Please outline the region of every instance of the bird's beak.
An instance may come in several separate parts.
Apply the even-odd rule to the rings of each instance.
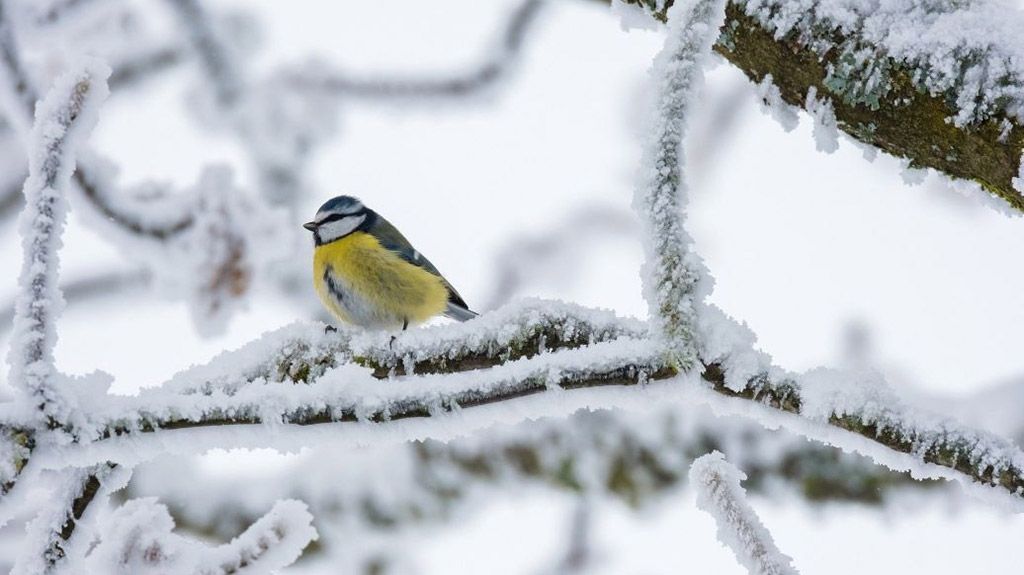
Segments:
[[[304,228],[310,231],[314,231],[318,228],[316,222],[308,222],[303,224]]]

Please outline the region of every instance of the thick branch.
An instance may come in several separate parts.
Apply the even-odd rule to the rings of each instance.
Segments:
[[[711,450],[723,451],[750,476],[745,486],[751,491],[779,496],[781,484],[795,495],[811,501],[847,501],[879,505],[893,489],[933,489],[941,483],[917,481],[873,464],[866,458],[811,443],[793,434],[765,431],[746,419],[712,417],[704,410],[677,411],[673,408],[636,414],[619,411],[579,411],[566,418],[547,418],[491,429],[485,434],[446,441],[428,440],[361,453],[336,454],[327,446],[307,464],[252,482],[241,492],[234,480],[204,475],[200,470],[190,483],[177,482],[167,470],[181,468],[181,461],[162,462],[136,470],[126,498],[155,496],[170,506],[179,526],[225,540],[253,521],[274,500],[285,497],[304,500],[318,520],[335,524],[359,524],[379,531],[402,530],[416,523],[448,520],[484,486],[504,488],[526,481],[585,496],[609,495],[637,507],[656,505],[662,497],[675,495],[686,479],[690,461]],[[360,472],[370,465],[395,470],[385,477]],[[209,505],[194,506],[196,500],[209,501]]]
[[[816,6],[784,22],[785,1],[732,0],[727,7],[727,16],[714,49],[758,84],[770,75],[787,105],[805,107],[810,89],[831,101],[839,129],[857,140],[908,161],[912,167],[931,168],[953,177],[974,181],[1018,210],[1024,210],[1024,181],[1020,181],[1024,140],[1021,113],[1024,97],[1024,78],[1014,65],[1024,54],[1012,52],[1020,43],[1003,46],[1004,35],[1021,28],[1024,20],[1017,11],[989,3],[906,3],[906,13],[874,15],[880,20],[887,16],[897,26],[916,25],[927,39],[895,53],[898,37],[894,31],[892,43],[878,29],[870,14],[847,13],[845,23]],[[673,0],[666,0],[655,16],[662,21]],[[990,35],[970,23],[979,19],[987,23]],[[649,5],[648,0],[622,0],[630,4]],[[938,64],[940,58],[948,59],[948,66]],[[956,25],[961,14],[964,24]]]
[[[672,378],[675,371],[664,366],[656,345],[629,337],[630,321],[617,330],[600,327],[602,314],[573,312],[570,307],[544,316],[530,306],[495,312],[492,324],[486,316],[467,324],[447,325],[406,332],[394,344],[412,364],[399,355],[386,359],[387,338],[351,339],[348,333],[324,335],[319,325],[292,328],[185,374],[161,389],[141,393],[138,397],[110,398],[109,407],[80,429],[85,439],[201,427],[257,423],[306,425],[380,423],[431,417],[543,393],[562,394],[595,387],[632,386]],[[771,419],[769,425],[793,425],[796,432],[848,449],[865,451],[864,444],[829,429],[841,429],[885,449],[864,452],[877,461],[900,470],[909,468],[926,475],[960,479],[999,488],[1017,497],[1024,496],[1024,455],[1009,442],[903,405],[891,392],[858,387],[866,382],[853,379],[836,384],[838,389],[868,389],[860,399],[832,401],[829,387],[809,376],[800,378],[772,369],[727,385],[726,364],[731,357],[706,363],[701,376],[707,388],[730,398],[724,404],[691,385],[692,375],[657,383],[658,392],[687,401],[712,402],[717,408],[736,409],[747,415],[778,411],[800,416],[799,420]],[[576,349],[562,349],[528,357],[529,353],[487,369],[521,342],[540,337],[535,322],[570,314],[575,320],[560,319],[564,328],[611,338]],[[416,363],[442,366],[451,373],[396,378],[384,384],[372,375]],[[412,341],[446,341],[446,347],[416,351]],[[520,329],[490,331],[492,327],[508,324],[521,313]],[[560,345],[570,346],[573,338],[563,334]],[[351,361],[362,362],[363,368],[352,366]],[[758,407],[741,407],[752,402]]]

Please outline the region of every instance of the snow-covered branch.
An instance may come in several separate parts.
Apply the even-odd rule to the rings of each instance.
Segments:
[[[267,573],[292,565],[307,545],[319,537],[312,525],[312,518],[303,502],[291,500],[278,501],[272,509],[229,543],[213,547],[173,533],[175,525],[166,507],[151,499],[136,499],[123,504],[105,523],[100,543],[86,560],[90,572],[131,575],[174,573],[188,575],[228,575],[254,572]]]
[[[812,88],[833,107],[837,128],[853,138],[909,162],[914,168],[931,168],[952,177],[972,181],[1018,210],[1024,210],[1024,178],[1020,178],[1024,145],[1024,44],[1018,31],[1024,26],[1024,14],[996,0],[964,2],[933,2],[925,0],[902,0],[887,3],[768,0],[731,0],[715,50],[756,83],[772,82],[780,94],[774,105],[804,107]],[[663,21],[674,0],[659,2],[653,16]],[[648,8],[655,3],[644,0],[615,0]]]
[[[106,81],[110,69],[101,64],[90,62],[58,79],[47,97],[38,107],[30,144],[29,175],[24,187],[26,207],[21,216],[23,262],[13,324],[13,343],[9,359],[12,383],[29,397],[54,426],[68,423],[68,406],[64,404],[64,392],[59,389],[53,355],[56,338],[56,321],[64,302],[57,285],[58,253],[67,212],[67,193],[79,146],[95,124],[99,105],[108,94]]]
[[[746,494],[740,482],[746,479],[745,474],[725,460],[721,452],[712,452],[695,460],[690,471],[690,482],[697,493],[697,505],[714,517],[717,524],[719,540],[731,549],[741,564],[745,566],[750,575],[797,575],[797,571],[792,565],[792,560],[778,550],[771,536],[747,501]]]
[[[210,82],[219,105],[226,108],[234,105],[242,93],[244,87],[238,62],[233,57],[230,50],[217,30],[213,19],[209,17],[199,0],[167,0],[168,5],[177,16],[183,30],[187,35],[197,59],[204,70],[205,76]]]
[[[68,559],[78,532],[78,525],[94,500],[101,495],[109,495],[110,490],[104,484],[112,484],[119,488],[125,479],[118,476],[118,467],[106,464],[100,464],[90,468],[65,470],[51,497],[28,526],[29,544],[22,552],[11,575],[46,575],[53,572]]]
[[[800,497],[810,501],[849,501],[879,505],[896,489],[935,489],[940,483],[916,481],[871,463],[868,459],[809,442],[794,433],[764,431],[757,423],[738,417],[712,417],[705,408],[681,410],[670,406],[653,412],[579,411],[569,416],[542,419],[489,429],[487,433],[445,441],[432,440],[360,450],[320,447],[295,465],[273,474],[248,480],[246,490],[239,491],[234,477],[221,477],[196,469],[190,482],[179,482],[171,470],[195,466],[191,460],[165,459],[136,469],[127,497],[156,497],[169,506],[181,528],[227,538],[252,521],[277,498],[295,498],[306,502],[321,525],[357,525],[386,537],[426,522],[445,521],[457,516],[482,488],[521,490],[526,483],[599,498],[609,496],[641,509],[677,492],[686,477],[691,460],[711,450],[720,450],[750,475],[747,488],[779,500]],[[333,546],[348,544],[329,536],[321,545],[328,554]]]
[[[963,483],[995,486],[1017,497],[1024,492],[1024,455],[1007,441],[908,407],[863,373],[830,385],[818,374],[798,376],[754,363],[752,376],[739,377],[747,363],[736,345],[729,355],[706,361],[704,371],[674,378],[651,341],[635,338],[636,323],[625,321],[615,328],[613,316],[558,305],[541,314],[537,303],[487,315],[473,322],[413,330],[397,338],[391,351],[386,337],[350,333],[324,334],[320,324],[297,325],[268,335],[239,350],[184,373],[162,386],[131,397],[109,396],[98,402],[77,429],[83,442],[93,441],[97,450],[74,456],[79,465],[114,456],[110,451],[125,446],[128,461],[136,461],[148,435],[158,444],[178,429],[261,423],[269,434],[284,424],[302,425],[335,424],[359,433],[385,429],[401,420],[433,421],[437,415],[467,413],[476,407],[543,394],[569,401],[525,403],[516,409],[513,418],[566,413],[581,406],[610,407],[627,399],[622,394],[580,394],[580,390],[641,385],[633,395],[638,402],[653,393],[667,402],[700,403],[754,417],[772,427],[781,425],[820,441],[862,453],[893,469],[914,471],[917,477],[959,478]],[[447,372],[398,376],[398,372],[416,367]],[[770,415],[774,411],[800,416],[794,419]],[[252,445],[270,445],[251,433]],[[390,370],[394,377],[385,383],[378,379]],[[546,352],[532,355],[544,339]],[[60,452],[71,458],[77,447]],[[582,340],[590,344],[572,349]]]
[[[161,221],[143,217],[124,208],[117,190],[111,189],[111,180],[100,175],[92,164],[79,165],[73,177],[83,196],[104,221],[125,233],[162,241],[174,236],[191,227],[192,219],[187,213],[175,218],[165,218]],[[3,67],[5,81],[7,117],[16,125],[27,127],[31,122],[34,103],[39,99],[37,90],[32,81],[32,77],[22,59],[14,37],[11,19],[7,13],[6,0],[0,0],[0,63]]]
[[[670,25],[665,44],[652,69],[652,77],[657,86],[657,100],[647,133],[642,162],[641,177],[634,199],[634,205],[644,221],[646,257],[644,274],[644,293],[650,309],[650,319],[655,335],[663,341],[669,365],[688,370],[697,363],[696,307],[710,289],[706,271],[700,259],[691,249],[692,241],[682,224],[687,201],[682,144],[686,129],[687,112],[703,80],[703,66],[723,17],[724,0],[696,0],[678,4],[671,14]]]

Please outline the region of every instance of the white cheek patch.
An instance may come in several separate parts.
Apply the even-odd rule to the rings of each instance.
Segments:
[[[345,236],[351,233],[362,224],[366,218],[365,214],[358,216],[352,216],[346,217],[320,225],[317,229],[317,233],[320,239],[321,243],[328,243]]]

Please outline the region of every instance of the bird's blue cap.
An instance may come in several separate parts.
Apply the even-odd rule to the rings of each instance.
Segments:
[[[359,199],[351,196],[343,195],[332,198],[324,203],[317,211],[318,215],[329,213],[354,213],[363,209],[363,204]]]
[[[345,195],[341,195],[333,198],[324,203],[318,210],[313,221],[303,224],[303,227],[314,232],[317,228],[328,216],[335,215],[335,217],[357,214],[364,211],[365,208],[360,200],[354,197]]]

